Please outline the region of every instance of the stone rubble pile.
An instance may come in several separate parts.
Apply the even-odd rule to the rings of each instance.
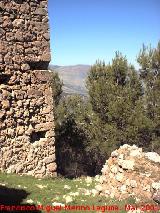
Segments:
[[[160,203],[160,157],[157,153],[151,152],[146,153],[142,152],[142,148],[138,148],[136,145],[131,146],[126,144],[122,146],[117,150],[113,151],[110,158],[106,162],[102,169],[102,174],[99,180],[99,184],[95,187],[99,194],[120,200],[122,199],[126,199],[130,197],[134,197],[138,201],[149,201],[153,200],[158,203]]]

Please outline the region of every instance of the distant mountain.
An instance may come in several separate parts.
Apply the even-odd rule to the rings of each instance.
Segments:
[[[85,86],[85,82],[89,71],[91,67],[90,65],[80,65],[66,66],[50,65],[49,68],[50,70],[54,70],[54,71],[58,72],[60,78],[63,82],[64,84],[63,89],[64,93],[70,94],[74,94],[87,95],[87,90]]]

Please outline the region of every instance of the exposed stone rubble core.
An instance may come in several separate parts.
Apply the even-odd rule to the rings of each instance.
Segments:
[[[54,122],[52,96],[52,90],[49,84],[50,75],[48,71],[47,71],[50,60],[50,39],[48,21],[47,0],[0,0],[0,86],[0,171],[5,171],[12,174],[13,172],[31,175],[38,177],[52,176],[56,176],[55,150],[54,143]]]
[[[119,200],[129,198],[127,197],[133,196],[138,201],[153,200],[160,204],[160,156],[156,153],[152,152],[146,153],[142,152],[142,148],[138,148],[136,145],[130,146],[126,144],[113,152],[112,152],[111,156],[106,162],[102,169],[102,175],[99,180],[100,183],[96,186],[96,190],[102,195],[104,195],[107,197],[115,198]]]

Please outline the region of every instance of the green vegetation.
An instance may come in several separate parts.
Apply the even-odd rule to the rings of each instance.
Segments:
[[[150,149],[156,151],[160,152],[160,41],[156,49],[154,49],[150,47],[143,46],[138,58],[138,61],[141,67],[140,72],[141,79],[143,80],[144,86],[144,90],[145,94],[144,99],[144,104],[147,116],[149,118],[150,124],[150,131],[148,132],[149,138],[149,143]]]
[[[56,125],[57,157],[61,174],[65,174],[73,169],[76,173],[68,175],[72,177],[78,176],[83,174],[94,175],[98,173],[105,161],[113,150],[126,143],[131,145],[135,144],[138,146],[143,147],[145,151],[153,151],[160,152],[160,41],[155,49],[143,46],[137,59],[140,66],[138,73],[133,65],[129,64],[126,58],[121,53],[117,52],[111,64],[105,64],[105,62],[97,61],[95,65],[92,66],[87,79],[87,87],[89,96],[88,101],[79,96],[75,96],[67,97],[60,101],[56,109]],[[81,169],[76,170],[77,167]]]
[[[53,94],[54,106],[57,106],[61,97],[62,91],[63,82],[61,81],[57,72],[54,71],[50,73],[51,77],[50,82],[50,84],[52,88]]]
[[[69,206],[88,206],[92,209],[92,206],[101,206],[102,209],[104,205],[105,206],[111,206],[115,205],[122,209],[118,212],[126,212],[124,210],[125,204],[133,204],[135,203],[132,198],[124,201],[116,201],[112,199],[108,199],[104,197],[96,196],[94,194],[91,190],[93,189],[96,183],[96,179],[91,179],[90,178],[88,182],[87,179],[83,178],[74,179],[74,180],[55,178],[56,179],[36,179],[32,177],[24,176],[19,176],[15,174],[4,174],[0,173],[0,188],[2,189],[0,192],[4,199],[12,204],[19,205],[36,205],[34,206],[42,205],[44,206],[44,210],[40,212],[56,212],[52,210],[49,211],[49,206],[57,206],[62,205],[62,207],[66,205]],[[58,212],[88,212],[84,210],[62,210]],[[22,199],[20,203],[16,203],[17,196],[19,200]],[[9,190],[9,191],[5,193],[4,187]],[[14,189],[14,195],[10,192]],[[28,196],[24,196],[24,192],[26,192]],[[98,212],[96,211],[87,211],[90,212]],[[5,202],[2,203],[5,204]]]

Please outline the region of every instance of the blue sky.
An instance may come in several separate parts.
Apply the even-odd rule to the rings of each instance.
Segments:
[[[160,0],[49,0],[49,6],[50,29],[51,37],[51,47],[52,59],[51,63],[55,65],[64,65],[87,64],[94,64],[97,58],[109,62],[114,57],[115,51],[119,51],[126,55],[128,60],[132,63],[136,65],[136,57],[143,43],[150,44],[155,47],[160,37]]]

